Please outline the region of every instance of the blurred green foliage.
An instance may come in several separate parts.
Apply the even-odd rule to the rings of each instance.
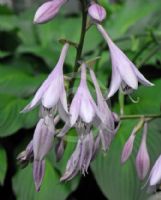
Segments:
[[[16,135],[18,131],[26,129],[29,131],[34,127],[38,119],[38,109],[26,114],[18,114],[21,110],[29,101],[39,86],[47,76],[56,63],[62,46],[57,40],[64,38],[69,39],[74,42],[78,42],[80,36],[81,20],[80,12],[78,15],[65,15],[63,10],[53,21],[43,25],[34,25],[32,21],[36,8],[36,6],[24,12],[17,14],[3,6],[0,6],[0,110],[0,137],[3,139],[12,135]],[[161,46],[161,9],[160,11],[161,0],[134,0],[126,0],[121,3],[115,4],[108,3],[107,0],[98,0],[107,10],[107,19],[104,24],[110,35],[121,48],[157,86],[150,88],[141,87],[134,95],[140,97],[140,102],[137,104],[132,104],[127,98],[125,110],[127,114],[150,113],[159,113],[161,100],[161,81],[157,79],[161,76],[161,58],[160,54]],[[143,184],[138,181],[135,170],[135,157],[140,140],[139,136],[135,145],[134,154],[125,166],[120,166],[120,156],[122,148],[130,132],[136,121],[130,122],[125,121],[122,125],[108,153],[107,154],[99,153],[92,165],[92,169],[97,182],[105,196],[111,200],[145,200],[146,191],[139,189]],[[68,159],[74,147],[73,143],[68,145],[66,152],[60,164],[55,164],[55,160],[49,155],[45,177],[41,192],[37,195],[34,189],[32,177],[31,166],[21,171],[17,166],[13,180],[13,189],[18,200],[23,200],[27,199],[31,200],[52,199],[64,199],[75,189],[79,182],[79,178],[68,184],[60,184],[59,180]],[[85,43],[83,51],[83,58],[88,59],[99,55],[101,58],[96,64],[95,69],[97,76],[105,89],[111,70],[106,45],[94,26],[86,33]],[[148,150],[150,154],[152,164],[161,151],[160,143],[161,139],[161,128],[159,120],[156,120],[150,124],[148,136]],[[0,185],[4,183],[7,166],[6,151],[2,144],[0,147]],[[76,52],[74,48],[70,48],[64,70],[67,75],[72,72]],[[15,150],[12,155],[15,163],[16,154],[21,147],[26,145],[26,136],[20,145],[15,146]],[[114,110],[118,110],[119,105],[114,102]],[[29,134],[28,138],[32,137]]]

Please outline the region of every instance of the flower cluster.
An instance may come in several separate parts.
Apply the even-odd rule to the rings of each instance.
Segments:
[[[25,165],[31,160],[33,163],[33,173],[36,189],[38,191],[39,191],[45,171],[45,157],[51,149],[56,138],[59,138],[55,150],[57,160],[61,159],[65,149],[64,138],[70,128],[75,127],[77,134],[78,141],[77,139],[75,149],[68,161],[64,175],[60,179],[61,181],[70,180],[80,171],[84,174],[86,173],[91,162],[94,158],[98,150],[101,146],[104,151],[108,149],[119,127],[119,119],[116,114],[111,111],[101,91],[100,87],[93,69],[84,62],[81,63],[80,70],[80,82],[76,92],[71,102],[67,104],[67,98],[64,80],[63,68],[65,60],[70,45],[67,41],[63,47],[58,62],[53,70],[37,91],[31,102],[23,109],[22,113],[30,111],[39,105],[41,115],[36,127],[32,140],[27,147],[26,150],[21,153],[18,158],[21,163]],[[109,36],[101,24],[101,22],[106,18],[106,12],[104,8],[97,4],[92,2],[88,9],[88,13],[92,22],[97,28],[107,43],[110,52],[112,64],[112,78],[108,94],[108,98],[112,97],[120,87],[124,93],[128,93],[132,89],[137,89],[139,82],[145,85],[149,86],[153,85],[140,73],[136,67],[116,45]],[[43,4],[37,11],[34,19],[34,23],[44,23],[52,19],[56,16],[60,9],[68,0],[53,0]],[[146,147],[146,142],[147,124],[145,124],[142,140],[136,160],[137,171],[140,178],[143,179],[146,175],[149,168],[149,159]],[[128,158],[132,151],[133,142],[135,137],[135,131],[133,131],[128,141],[125,145],[122,156],[122,162],[125,162]],[[87,78],[87,70],[89,70],[93,86],[95,90],[96,99],[93,98],[88,87]],[[64,121],[64,125],[61,130],[57,131],[55,126],[60,120]]]

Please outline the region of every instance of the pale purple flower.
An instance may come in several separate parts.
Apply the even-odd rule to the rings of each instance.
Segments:
[[[113,138],[114,137],[117,130],[116,128],[115,130],[115,120],[113,114],[110,110],[106,101],[103,96],[96,78],[94,71],[91,69],[90,68],[90,73],[93,83],[95,87],[97,99],[97,103],[98,109],[100,113],[101,117],[101,121],[98,125],[99,132],[102,144],[102,147],[105,152],[109,147]],[[97,121],[99,121],[98,119]]]
[[[88,13],[89,15],[92,19],[93,20],[97,22],[102,22],[106,17],[106,12],[104,8],[98,4],[97,4],[93,2],[89,7],[88,9]]]
[[[82,149],[82,140],[79,139],[77,143],[76,149],[75,150],[68,161],[67,164],[64,175],[61,177],[60,181],[70,180],[75,176],[76,176],[79,170],[79,169],[78,165]]]
[[[86,76],[86,66],[84,62],[81,66],[81,80],[79,86],[73,99],[70,106],[70,112],[69,110],[70,119],[61,131],[59,135],[61,138],[69,129],[69,128],[74,126],[79,119],[81,119],[82,122],[86,124],[91,124],[94,122],[94,118],[97,117],[97,118],[101,117],[99,114],[98,109],[90,93],[87,85]]]
[[[147,149],[146,141],[147,135],[147,126],[148,126],[146,122],[144,125],[143,134],[140,147],[136,158],[136,168],[138,176],[142,181],[146,176],[149,170],[150,166],[150,160],[149,155]]]
[[[134,140],[136,135],[135,128],[134,128],[130,136],[126,142],[123,149],[121,157],[121,162],[122,164],[126,162],[129,158],[131,154],[132,153]]]
[[[54,0],[46,2],[40,6],[36,12],[36,13],[34,17],[34,23],[37,23],[38,24],[47,22],[54,18],[56,16],[63,4],[65,4],[67,0]]]
[[[33,173],[36,189],[38,192],[40,189],[41,183],[44,175],[45,169],[45,161],[44,159],[45,157],[48,153],[53,145],[53,142],[55,131],[50,129],[54,121],[47,116],[45,119],[40,119],[36,127],[33,138],[33,150],[34,156],[33,169]]]
[[[109,98],[114,95],[117,90],[123,85],[122,89],[126,91],[126,89],[129,90],[129,88],[136,90],[138,87],[138,82],[139,82],[144,85],[149,86],[153,86],[153,84],[146,79],[139,71],[136,67],[127,57],[114,43],[109,36],[103,27],[99,24],[97,24],[97,27],[100,32],[106,41],[109,47],[112,63],[112,78],[108,95],[108,99]]]
[[[87,173],[88,168],[92,159],[93,153],[94,144],[94,140],[92,132],[85,134],[83,136],[83,134],[79,137],[77,145],[75,150],[69,160],[67,164],[66,169],[64,174],[61,178],[60,180],[63,181],[67,181],[71,180],[74,176],[76,176],[79,171],[81,171],[85,176],[85,173]]]
[[[149,180],[150,186],[154,186],[161,183],[161,155],[160,155],[154,164],[152,168],[150,173]]]
[[[57,64],[46,80],[45,80],[41,86],[37,91],[34,97],[30,103],[21,111],[23,112],[27,112],[31,110],[35,107],[40,104],[47,109],[51,109],[56,107],[57,105],[59,112],[60,116],[64,119],[66,114],[68,113],[67,106],[67,101],[65,88],[64,84],[63,67],[64,61],[68,50],[69,44],[66,43],[63,47],[61,53],[60,57]]]

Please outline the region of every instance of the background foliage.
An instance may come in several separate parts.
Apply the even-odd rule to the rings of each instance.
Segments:
[[[83,178],[78,177],[69,183],[61,184],[59,179],[65,167],[65,165],[74,147],[74,142],[68,145],[64,156],[60,163],[55,163],[54,154],[52,151],[48,158],[45,178],[40,193],[35,193],[32,176],[31,165],[21,171],[16,162],[16,157],[18,153],[24,149],[27,143],[32,137],[34,127],[38,119],[38,111],[35,110],[27,114],[19,114],[20,110],[27,104],[36,90],[48,74],[53,68],[57,61],[60,51],[62,45],[57,42],[61,38],[68,38],[76,43],[79,39],[80,33],[81,18],[80,13],[74,9],[70,10],[64,6],[59,15],[52,22],[40,26],[32,24],[34,14],[38,5],[35,2],[31,7],[22,12],[17,12],[4,6],[0,6],[0,114],[0,192],[4,192],[7,199],[12,199],[23,200],[27,199],[32,200],[56,199],[63,200],[72,198],[72,194],[78,200],[83,194],[77,196],[72,191],[78,191],[82,184],[82,179],[87,180],[83,182],[85,185],[82,190],[87,191],[94,186],[92,184],[97,184],[101,191],[97,188],[98,194],[103,199],[118,200],[145,200],[147,194],[145,190],[140,189],[144,183],[140,182],[136,176],[135,163],[135,157],[140,141],[140,133],[137,138],[133,154],[130,160],[123,166],[120,165],[120,156],[123,146],[133,127],[138,121],[124,121],[121,125],[120,129],[109,150],[105,155],[101,150],[92,164],[89,176],[93,181],[91,186],[87,186],[89,177]],[[138,104],[131,103],[127,97],[126,101],[125,114],[159,113],[161,100],[161,55],[161,13],[160,8],[161,0],[146,0],[142,1],[138,0],[126,0],[113,4],[105,0],[98,0],[106,9],[108,14],[107,19],[104,24],[110,35],[115,41],[137,65],[147,78],[155,83],[155,87],[149,88],[142,87],[134,94],[134,98],[138,96],[140,100]],[[83,57],[87,59],[100,55],[101,59],[96,63],[95,68],[97,76],[104,88],[107,84],[111,71],[110,62],[107,49],[105,44],[94,26],[87,33],[84,46]],[[150,154],[152,165],[161,151],[161,130],[160,119],[153,121],[150,125],[148,133],[148,150]],[[71,48],[67,58],[66,64],[64,69],[66,74],[72,72],[75,55],[75,50]],[[119,112],[119,108],[116,95],[112,100],[113,110]],[[90,194],[86,193],[84,199]]]

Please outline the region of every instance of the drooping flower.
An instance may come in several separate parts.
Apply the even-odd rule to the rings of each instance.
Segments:
[[[49,127],[51,127],[53,122],[52,118],[49,118],[48,116],[44,119],[40,119],[36,127],[33,138],[33,152],[34,156],[33,167],[33,173],[36,189],[38,192],[40,189],[45,170],[45,161],[44,159],[47,154],[50,150],[53,145],[54,133],[55,135],[54,126],[52,131]]]
[[[106,102],[103,96],[98,83],[95,75],[93,70],[91,69],[90,68],[90,73],[93,83],[95,87],[97,99],[97,103],[98,109],[101,114],[101,120],[99,125],[98,126],[100,136],[102,144],[102,147],[105,152],[108,148],[116,132],[115,126],[115,122],[113,114],[110,110],[107,103]]]
[[[99,114],[98,109],[89,91],[86,80],[86,66],[84,62],[81,66],[81,80],[79,86],[75,95],[71,103],[69,112],[70,118],[69,122],[67,122],[63,129],[61,131],[59,135],[61,138],[69,129],[69,128],[74,126],[75,125],[76,125],[77,120],[81,119],[82,122],[86,124],[92,124],[94,121],[94,119],[97,115],[97,118],[101,117]]]
[[[147,135],[147,126],[148,126],[146,122],[144,125],[143,134],[140,147],[136,158],[136,168],[138,176],[142,181],[146,176],[149,170],[150,166],[150,160],[149,155],[147,149],[146,141]]]
[[[129,158],[131,154],[133,149],[133,145],[135,138],[136,135],[135,128],[134,128],[130,136],[126,142],[123,149],[121,157],[121,162],[122,164],[126,162]]]
[[[71,156],[67,164],[66,169],[64,174],[61,178],[60,180],[63,181],[67,181],[71,180],[74,176],[76,176],[79,171],[81,171],[85,176],[85,173],[87,173],[88,168],[92,159],[93,153],[94,141],[92,132],[88,133],[85,133],[80,135],[78,140],[77,145],[75,150]]]
[[[27,112],[31,110],[38,105],[41,104],[44,108],[49,109],[55,108],[55,106],[57,106],[59,111],[60,117],[65,118],[65,113],[66,115],[68,113],[67,108],[67,104],[66,93],[64,85],[63,66],[66,55],[68,50],[69,44],[66,43],[63,47],[61,53],[60,57],[56,66],[45,81],[43,83],[37,91],[34,97],[30,103],[21,111],[23,112]]]
[[[150,186],[154,186],[161,183],[161,155],[160,155],[154,164],[151,170],[149,178],[149,182]]]
[[[88,13],[89,15],[92,19],[93,20],[97,22],[102,22],[106,17],[106,12],[104,8],[98,4],[97,4],[93,2],[92,3],[89,7],[88,9]]]
[[[47,22],[54,18],[57,14],[62,6],[66,3],[67,0],[53,0],[46,2],[40,6],[36,12],[34,19],[34,23],[37,23],[38,24]]]
[[[108,34],[102,26],[103,25],[97,24],[97,28],[102,35],[106,41],[109,47],[111,57],[112,65],[112,78],[108,95],[108,99],[109,98],[115,94],[118,89],[119,89],[121,85],[124,92],[125,92],[129,90],[130,88],[136,90],[138,87],[138,82],[146,86],[153,86],[153,84],[146,79],[139,71],[136,67],[127,57],[116,45],[111,39]]]

